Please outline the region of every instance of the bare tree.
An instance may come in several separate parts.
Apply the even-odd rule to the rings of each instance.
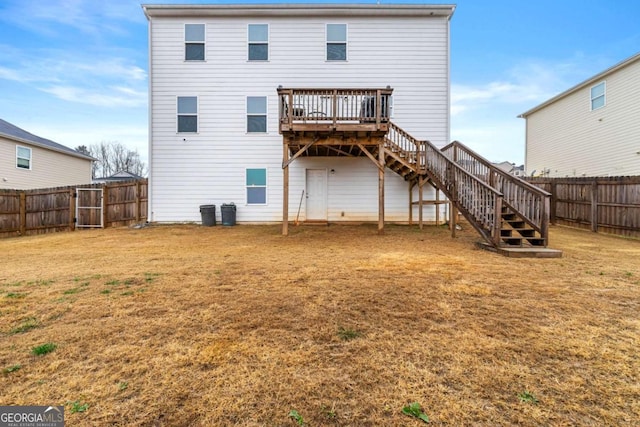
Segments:
[[[98,144],[93,144],[88,148],[84,145],[76,147],[76,150],[84,154],[87,154],[97,159],[93,164],[92,169],[92,177],[107,177],[122,171],[131,173],[142,176],[145,176],[147,172],[147,166],[141,159],[137,150],[131,150],[118,141],[103,141]]]

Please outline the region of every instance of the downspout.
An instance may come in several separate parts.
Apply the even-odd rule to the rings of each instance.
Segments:
[[[153,119],[152,112],[152,95],[153,91],[152,76],[153,75],[152,70],[152,21],[146,12],[145,6],[142,6],[148,21],[148,85],[148,152],[149,166],[147,192],[147,222],[154,222],[153,201],[153,142],[152,123]]]

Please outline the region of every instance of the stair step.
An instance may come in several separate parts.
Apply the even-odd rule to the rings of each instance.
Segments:
[[[527,238],[526,240],[533,246],[542,247],[546,246],[546,242],[544,238],[537,237],[535,238]]]
[[[521,246],[522,244],[522,240],[524,239],[517,237],[508,237],[502,239],[505,244],[512,246]]]

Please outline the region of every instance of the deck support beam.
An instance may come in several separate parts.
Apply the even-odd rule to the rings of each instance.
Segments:
[[[282,212],[283,216],[282,225],[282,234],[287,237],[288,234],[288,227],[289,193],[289,146],[287,138],[283,138],[283,208]]]
[[[379,172],[378,170],[379,182],[379,207],[378,230],[378,234],[384,234],[384,189],[385,167],[385,163],[384,142],[382,138],[379,143],[378,152]]]

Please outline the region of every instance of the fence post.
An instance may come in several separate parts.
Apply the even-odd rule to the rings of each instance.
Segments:
[[[597,180],[594,179],[592,183],[591,190],[591,231],[598,232],[598,187]]]
[[[77,199],[75,196],[75,189],[71,188],[69,190],[69,227],[70,231],[75,231],[75,224],[76,204]]]
[[[141,220],[141,195],[140,197],[141,189],[141,185],[140,180],[136,181],[136,198],[135,215],[135,219],[138,224]]]
[[[109,189],[108,185],[104,184],[103,187],[103,192],[102,198],[103,196],[102,205],[102,216],[103,218],[102,225],[103,229],[108,227],[108,222],[109,218],[108,213],[108,205]]]
[[[26,234],[26,194],[23,190],[23,192],[20,192],[20,196],[19,217],[19,223],[20,235],[23,236]]]
[[[551,180],[550,191],[551,195],[550,206],[550,214],[549,212],[550,220],[551,224],[555,225],[556,223],[556,212],[557,190],[557,186],[555,182]]]

